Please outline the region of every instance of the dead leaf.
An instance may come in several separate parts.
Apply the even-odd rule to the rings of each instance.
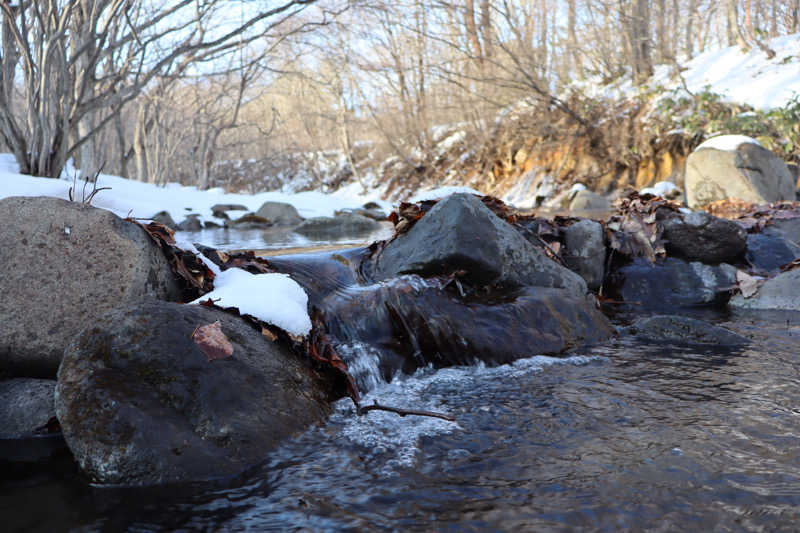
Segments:
[[[220,320],[203,326],[197,326],[191,336],[192,339],[208,358],[208,361],[225,358],[231,356],[234,350],[233,346],[225,335],[222,330]]]
[[[275,335],[272,331],[267,328],[262,326],[261,330],[262,336],[263,336],[268,340],[273,342],[277,340],[277,335]]]
[[[752,276],[741,270],[737,270],[737,280],[739,288],[744,298],[749,298],[757,293],[759,285],[759,280]]]

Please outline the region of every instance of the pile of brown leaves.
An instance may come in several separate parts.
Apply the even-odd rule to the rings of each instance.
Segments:
[[[761,231],[774,220],[800,218],[800,202],[782,202],[759,206],[753,206],[748,210],[738,215],[734,220],[744,227],[750,233]]]
[[[614,251],[629,257],[644,257],[654,263],[657,257],[664,257],[666,253],[662,236],[663,228],[657,222],[657,211],[662,208],[677,213],[681,205],[660,197],[647,194],[642,196],[635,191],[618,202],[617,213],[609,218],[605,223],[606,233],[610,248]]]

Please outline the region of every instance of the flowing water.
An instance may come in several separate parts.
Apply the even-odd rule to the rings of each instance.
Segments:
[[[425,368],[410,376],[397,376],[390,384],[377,383],[374,356],[363,346],[352,346],[349,353],[362,384],[374,386],[363,401],[444,412],[456,416],[456,422],[373,411],[359,418],[348,399],[339,401],[325,426],[314,428],[265,455],[263,464],[231,480],[145,489],[91,487],[77,477],[67,461],[47,463],[35,474],[16,475],[0,484],[0,529],[7,531],[149,531],[154,530],[277,531],[796,531],[800,523],[800,316],[784,313],[706,313],[701,316],[753,339],[752,345],[738,350],[619,339],[561,357],[534,357],[497,367],[475,365],[436,370]],[[614,320],[625,323],[631,315],[618,314]]]

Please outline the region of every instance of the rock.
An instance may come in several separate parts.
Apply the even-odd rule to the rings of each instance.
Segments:
[[[786,219],[774,218],[769,222],[768,227],[769,231],[781,236],[796,245],[800,245],[800,218],[790,218]]]
[[[388,243],[375,260],[372,274],[377,279],[386,279],[409,273],[430,276],[465,271],[461,279],[475,285],[492,284],[511,287],[529,286],[562,288],[575,297],[582,298],[586,292],[586,284],[580,276],[552,261],[530,243],[514,228],[494,214],[476,196],[469,194],[453,194],[440,201],[407,232]]]
[[[180,289],[162,252],[137,224],[125,221],[108,211],[54,198],[11,197],[0,201],[0,273],[0,288],[4,301],[0,309],[0,368],[11,376],[54,377],[66,346],[75,335],[99,316],[118,306],[127,305],[146,296],[176,300],[180,298]]]
[[[748,309],[768,309],[800,311],[800,269],[795,269],[784,272],[768,280],[760,287],[755,295],[749,298],[745,298],[739,294],[730,299],[730,306]]]
[[[55,394],[56,410],[66,441],[81,468],[92,480],[101,483],[141,485],[198,480],[232,475],[263,460],[267,452],[286,438],[324,419],[329,412],[330,384],[290,352],[280,341],[270,342],[258,331],[234,315],[197,305],[182,305],[152,300],[105,315],[84,330],[66,350]],[[220,321],[222,330],[234,347],[232,356],[210,360],[191,339],[195,327]]]
[[[171,229],[174,231],[178,229],[178,226],[167,211],[160,211],[151,217],[152,221],[158,222]]]
[[[760,204],[786,200],[791,202],[795,197],[795,184],[785,163],[770,151],[754,143],[746,142],[738,145],[734,150],[719,150],[715,148],[701,148],[690,154],[686,162],[685,181],[685,194],[689,208],[701,207],[715,201],[727,199],[738,199],[749,202]]]
[[[189,214],[187,218],[178,225],[178,230],[185,231],[199,231],[203,229],[203,224],[200,219],[200,214]]]
[[[335,210],[334,216],[337,216],[345,214],[353,214],[363,216],[378,221],[383,221],[387,219],[387,215],[380,208],[376,209],[354,208],[348,208],[336,211]]]
[[[747,239],[747,246],[745,260],[758,270],[769,273],[777,273],[780,267],[800,257],[800,247],[784,238],[780,232],[773,231],[768,228],[761,233],[748,234]]]
[[[608,211],[612,207],[608,199],[598,194],[588,190],[578,190],[570,202],[569,207],[569,211]]]
[[[676,255],[690,261],[697,261],[708,263],[733,262],[743,254],[747,244],[747,234],[741,226],[732,221],[715,217],[701,211],[694,211],[687,213],[677,213],[659,208],[657,215],[663,228],[662,237],[666,240],[665,247],[669,255]]]
[[[320,304],[328,332],[336,342],[337,351],[356,373],[362,369],[364,358],[360,358],[359,365],[352,364],[353,348],[370,349],[379,374],[387,382],[399,371],[409,373],[420,367],[431,365],[438,368],[455,365],[471,365],[478,359],[489,364],[503,364],[537,354],[558,354],[575,347],[604,340],[613,335],[609,320],[597,309],[595,296],[576,296],[563,289],[528,287],[506,292],[463,298],[455,291],[443,290],[438,280],[427,280],[415,275],[409,275],[371,285],[337,291]],[[376,384],[359,380],[359,386],[365,389]]]
[[[565,248],[563,254],[564,261],[567,267],[580,275],[586,282],[588,289],[595,291],[603,284],[606,255],[606,250],[604,242],[604,231],[602,225],[592,220],[584,219],[569,226],[564,230]]]
[[[240,204],[216,204],[211,207],[213,217],[221,218],[225,220],[229,219],[228,211],[246,211],[249,209],[245,206]]]
[[[207,229],[215,229],[224,227],[224,226],[212,221],[208,220],[204,222],[204,228]]]
[[[633,324],[621,330],[622,334],[633,335],[639,339],[654,342],[670,342],[690,344],[707,344],[719,347],[736,347],[749,344],[749,339],[724,328],[720,327],[698,320],[682,316],[666,315],[659,315],[636,320]]]
[[[376,202],[372,201],[365,203],[362,207],[367,210],[380,210],[381,206]]]
[[[248,213],[231,222],[230,226],[239,229],[264,229],[269,227],[273,224],[265,218],[253,213]]]
[[[612,296],[625,302],[633,303],[646,309],[667,310],[684,307],[724,305],[729,298],[730,291],[737,283],[735,267],[724,263],[716,266],[707,265],[699,262],[689,262],[675,258],[662,259],[651,265],[648,261],[640,258],[618,269],[609,275],[604,286]]]
[[[301,223],[304,219],[299,214],[294,206],[290,204],[281,202],[265,202],[255,214],[270,221],[276,226],[295,226]]]
[[[45,426],[55,415],[54,400],[55,380],[45,379],[17,378],[0,382],[0,438],[20,438],[30,436]]]
[[[314,217],[305,220],[297,227],[293,231],[305,236],[332,239],[354,236],[365,235],[380,229],[381,225],[374,220],[360,215],[347,213],[333,217]]]

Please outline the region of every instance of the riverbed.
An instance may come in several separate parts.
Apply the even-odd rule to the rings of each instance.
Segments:
[[[243,530],[266,531],[569,531],[690,531],[795,530],[800,512],[800,317],[790,313],[748,313],[720,310],[685,313],[722,325],[752,339],[751,345],[738,350],[620,339],[557,357],[535,356],[499,367],[476,365],[435,370],[430,367],[373,387],[362,401],[443,412],[456,417],[456,422],[373,411],[359,418],[348,398],[338,402],[330,419],[264,456],[264,463],[235,478],[204,483],[142,489],[95,487],[82,480],[66,456],[27,470],[11,469],[0,484],[0,511],[4,531]],[[635,308],[608,309],[618,326],[637,315]]]

